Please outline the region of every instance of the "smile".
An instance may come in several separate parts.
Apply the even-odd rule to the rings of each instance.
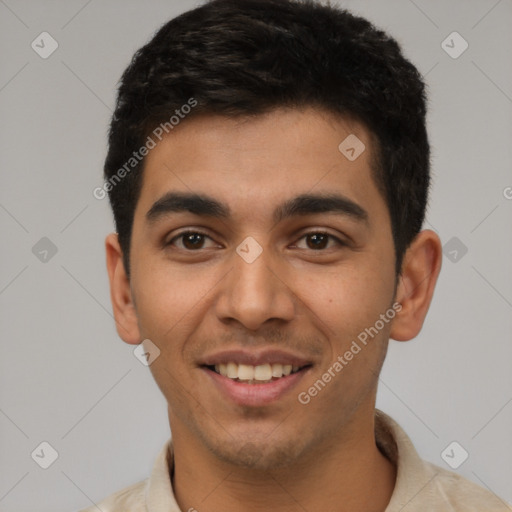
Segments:
[[[271,347],[249,350],[233,347],[207,354],[197,363],[212,386],[206,386],[216,395],[229,402],[246,407],[263,407],[279,401],[286,396],[290,397],[294,396],[292,391],[299,386],[300,381],[313,371],[315,362],[302,356],[300,353]]]
[[[281,363],[253,365],[243,364],[238,364],[233,362],[222,364],[217,364],[209,368],[218,374],[238,382],[243,382],[247,384],[257,384],[268,383],[282,378],[298,372],[301,368],[290,364],[281,364]]]

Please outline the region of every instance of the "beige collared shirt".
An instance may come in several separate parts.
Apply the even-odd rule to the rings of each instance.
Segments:
[[[376,410],[376,440],[380,449],[397,467],[397,481],[390,502],[384,512],[510,512],[512,507],[491,492],[452,472],[421,459],[408,436],[394,420],[379,410]],[[156,459],[151,475],[148,479],[132,485],[112,495],[96,505],[103,512],[187,512],[180,509],[175,499],[171,483],[170,472],[172,465],[172,445],[170,439],[164,446]],[[98,512],[95,505],[80,512]]]

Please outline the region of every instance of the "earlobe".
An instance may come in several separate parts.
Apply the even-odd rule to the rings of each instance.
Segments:
[[[141,339],[129,280],[125,270],[122,255],[122,250],[119,243],[117,233],[110,233],[105,240],[106,256],[106,262],[110,285],[110,295],[117,331],[122,340],[130,344],[136,344],[140,343]]]
[[[427,314],[433,295],[436,283],[441,269],[442,259],[442,245],[438,236],[433,230],[423,230],[418,234],[409,247],[405,255],[399,280],[395,300],[401,304],[402,308],[393,321],[389,337],[398,341],[407,341],[415,337],[420,332]]]

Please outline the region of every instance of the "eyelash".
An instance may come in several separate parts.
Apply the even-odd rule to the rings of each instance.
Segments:
[[[305,233],[297,240],[301,240],[309,235],[313,235],[317,234],[327,236],[338,244],[338,246],[344,247],[348,245],[337,237],[327,232],[320,230],[309,231]],[[209,235],[199,230],[190,230],[179,233],[175,236],[168,242],[163,245],[168,246],[173,245],[173,242],[187,235],[193,234],[202,236],[212,239]],[[188,252],[199,252],[202,248],[196,250],[184,249],[179,249]],[[326,249],[317,249],[319,250],[309,249],[314,252],[320,252],[328,250]]]

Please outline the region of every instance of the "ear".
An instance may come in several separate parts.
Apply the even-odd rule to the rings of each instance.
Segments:
[[[107,272],[109,276],[111,300],[117,331],[122,340],[130,344],[139,344],[141,340],[129,279],[126,274],[123,261],[121,248],[119,244],[117,233],[110,233],[105,240]]]
[[[398,312],[393,321],[390,333],[390,337],[398,341],[407,341],[417,336],[422,327],[429,308],[442,263],[442,244],[437,234],[431,230],[423,230],[415,238],[406,252],[402,266],[402,270],[398,283],[395,301],[402,305],[402,309]]]

